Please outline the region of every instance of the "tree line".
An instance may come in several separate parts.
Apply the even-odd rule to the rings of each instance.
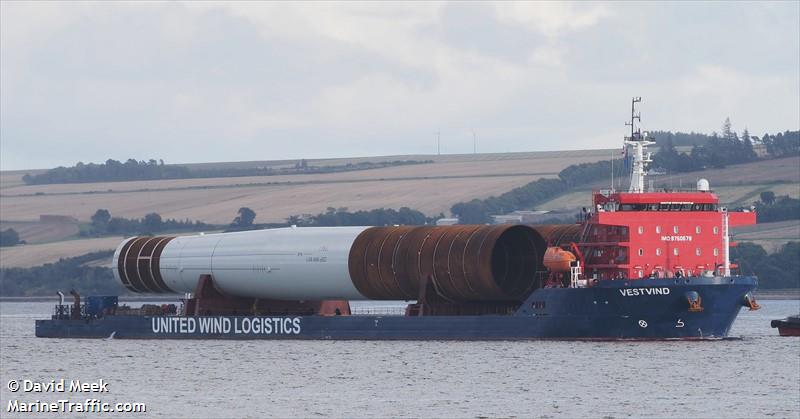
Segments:
[[[165,231],[200,231],[213,229],[214,226],[198,221],[168,219],[164,221],[158,213],[149,213],[140,219],[131,219],[120,217],[112,217],[109,211],[105,209],[98,209],[91,217],[89,227],[81,230],[80,235],[85,236],[122,235],[153,234]]]
[[[0,231],[0,247],[8,247],[26,243],[25,241],[20,239],[18,232],[12,228],[8,228],[8,229]]]
[[[765,191],[760,194],[760,201],[755,203],[757,218],[757,222],[761,223],[800,219],[800,199],[796,199],[792,198],[787,195],[776,197],[773,191]]]
[[[28,184],[80,183],[105,181],[106,182],[137,180],[177,179],[186,178],[191,176],[189,169],[184,166],[166,165],[162,159],[158,161],[154,159],[138,161],[134,159],[129,159],[123,163],[114,159],[109,159],[100,164],[90,163],[86,164],[79,162],[73,167],[58,167],[39,174],[32,175],[28,174],[23,176],[23,181]]]
[[[349,212],[347,208],[338,208],[328,207],[326,212],[313,215],[308,214],[291,216],[287,220],[288,225],[307,226],[376,226],[399,225],[417,225],[434,224],[438,218],[444,218],[443,213],[436,217],[428,217],[421,212],[403,206],[399,210],[382,208],[378,209]]]
[[[113,217],[108,209],[99,209],[91,216],[89,224],[81,228],[79,235],[83,237],[96,237],[110,235],[150,235],[165,232],[194,232],[214,230],[222,230],[226,232],[241,231],[280,227],[291,225],[304,226],[351,226],[418,225],[431,224],[445,216],[428,217],[421,212],[405,207],[398,210],[381,208],[365,211],[348,212],[346,208],[328,208],[325,213],[296,215],[288,217],[285,223],[255,223],[257,213],[248,207],[241,207],[230,224],[226,226],[210,224],[199,221],[169,219],[163,220],[159,213],[148,213],[142,218]],[[14,229],[0,230],[0,246],[12,246],[25,243]]]
[[[114,280],[112,271],[109,267],[85,266],[90,262],[110,259],[114,251],[105,251],[103,252],[95,252],[72,258],[63,258],[56,262],[29,268],[0,268],[0,288],[3,296],[31,296],[54,295],[59,290],[64,291],[75,289],[84,294],[105,295],[118,295],[126,292],[124,288]]]
[[[760,246],[753,243],[742,242],[731,248],[731,257],[739,266],[741,273],[747,275],[756,275],[759,279],[759,288],[768,289],[800,288],[800,242],[788,242],[777,252],[769,254]]]
[[[765,158],[776,158],[800,155],[800,131],[788,131],[774,135],[766,134],[762,137],[751,136],[746,128],[741,135],[732,130],[730,120],[726,119],[723,125],[721,134],[714,133],[709,136],[702,137],[698,133],[688,137],[701,140],[693,144],[690,153],[678,152],[675,146],[679,145],[675,138],[681,138],[681,143],[688,141],[685,134],[681,137],[669,132],[661,132],[657,133],[656,141],[660,147],[653,159],[652,168],[664,169],[674,172],[685,172],[701,170],[709,167],[720,168],[730,165],[751,162],[759,159],[755,149],[756,145],[762,146],[765,151]]]
[[[434,161],[400,160],[390,161],[349,163],[338,165],[329,165],[319,166],[309,165],[305,159],[301,160],[291,167],[281,167],[275,168],[266,166],[256,167],[191,168],[180,165],[166,165],[163,160],[150,159],[149,161],[130,159],[124,162],[109,159],[99,164],[78,162],[75,166],[54,168],[43,173],[33,175],[29,174],[23,175],[23,181],[28,184],[86,183],[95,182],[111,182],[122,181],[231,177],[330,173],[371,169],[403,165],[432,163]]]

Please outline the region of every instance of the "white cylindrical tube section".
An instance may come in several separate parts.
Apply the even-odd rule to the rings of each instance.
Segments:
[[[348,255],[353,242],[359,234],[368,227],[318,227],[298,228],[291,227],[275,229],[175,237],[168,241],[160,253],[158,263],[160,278],[168,289],[177,293],[194,292],[201,275],[211,275],[218,290],[232,296],[285,300],[366,299],[357,290],[351,281],[348,269]],[[120,251],[128,241],[122,243],[115,254],[115,267],[120,256]],[[143,284],[147,285],[148,276],[139,271]],[[119,274],[115,271],[115,276],[125,285]],[[144,245],[142,252],[147,256],[148,252]]]

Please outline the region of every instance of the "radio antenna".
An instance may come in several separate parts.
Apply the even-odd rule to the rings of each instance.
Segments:
[[[630,136],[624,138],[624,144],[626,155],[629,145],[633,147],[632,157],[631,178],[629,193],[641,193],[645,192],[644,183],[644,179],[646,175],[646,168],[648,163],[652,162],[650,153],[646,151],[648,145],[652,145],[656,143],[651,141],[646,132],[642,134],[641,129],[637,126],[636,121],[641,122],[640,113],[636,113],[636,104],[642,101],[641,97],[632,97],[631,118],[630,122],[624,124],[631,127],[631,132]]]

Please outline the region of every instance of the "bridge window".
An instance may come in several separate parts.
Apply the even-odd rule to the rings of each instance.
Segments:
[[[620,204],[620,211],[705,211],[709,212],[713,211],[717,211],[718,205],[716,204],[690,203],[661,203],[639,204],[626,204]]]
[[[647,204],[621,204],[620,207],[620,211],[646,211],[650,209],[649,205]]]
[[[661,250],[660,248],[656,248],[656,255],[659,256],[661,255]]]

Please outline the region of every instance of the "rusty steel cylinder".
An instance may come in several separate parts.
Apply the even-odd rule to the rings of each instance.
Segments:
[[[399,299],[410,300],[418,298],[422,286],[429,284],[437,295],[446,300],[462,302],[471,301],[514,301],[523,299],[534,289],[536,272],[540,269],[542,257],[546,248],[544,240],[532,227],[520,225],[465,225],[459,226],[404,227],[372,227],[362,232],[354,242],[349,255],[349,272],[353,283],[360,293],[370,299]]]
[[[533,225],[532,227],[540,234],[547,244],[549,246],[557,246],[568,245],[571,243],[579,243],[581,240],[581,236],[584,226],[577,224],[566,224],[562,225]]]

